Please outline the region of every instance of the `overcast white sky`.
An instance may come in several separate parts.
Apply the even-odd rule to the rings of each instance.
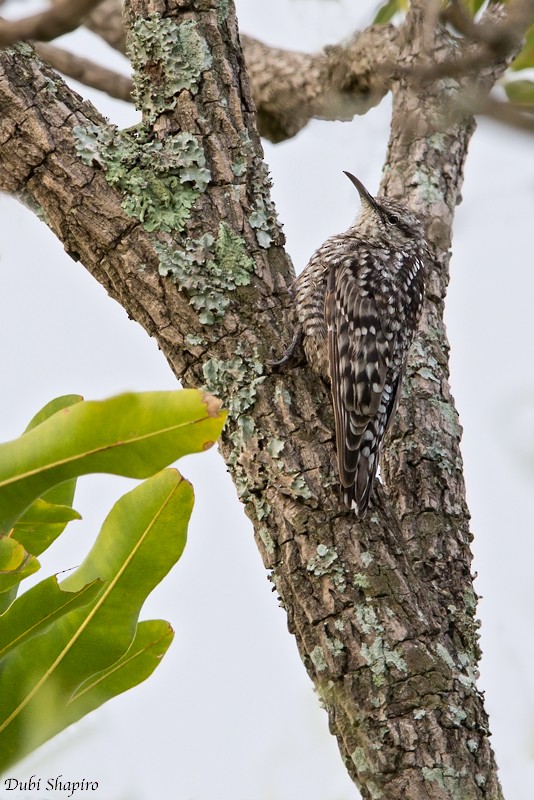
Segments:
[[[148,601],[142,616],[168,618],[177,632],[173,646],[151,680],[103,707],[10,771],[10,776],[40,775],[99,781],[98,800],[149,800],[161,796],[194,800],[347,800],[357,795],[342,766],[324,714],[318,705],[256,551],[249,525],[217,453],[182,460],[179,468],[194,483],[197,499],[188,544],[181,562]],[[531,800],[534,795],[534,581],[533,550],[534,378],[532,374],[533,314],[532,225],[534,202],[533,138],[482,120],[469,152],[462,203],[456,218],[447,319],[451,345],[452,385],[464,429],[463,450],[472,523],[484,654],[480,684],[484,689],[507,800]],[[53,397],[73,391],[95,399],[123,391],[175,388],[176,383],[156,345],[79,265],[70,260],[45,226],[12,199],[0,196],[0,361],[3,375],[0,440],[16,437],[36,410]],[[341,170],[352,170],[373,191],[377,190],[388,134],[389,106],[385,100],[379,108],[350,123],[313,122],[291,142],[264,146],[274,182],[273,194],[297,271],[326,237],[345,228],[357,212],[357,197]],[[307,50],[338,41],[369,20],[376,3],[337,0],[237,0],[242,30],[273,44]],[[112,504],[133,483],[106,476],[81,479],[75,506],[84,516],[43,560],[42,576],[78,564]],[[114,122],[125,127],[137,121],[131,107],[78,87]],[[74,34],[69,45],[94,57],[102,49],[88,33]],[[100,59],[115,67],[119,56],[103,50]]]

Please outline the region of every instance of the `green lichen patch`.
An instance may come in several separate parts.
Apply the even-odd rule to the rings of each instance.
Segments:
[[[353,580],[353,584],[357,587],[362,589],[366,589],[370,588],[370,584],[369,580],[365,574],[361,573],[355,573]]]
[[[239,287],[250,284],[254,263],[247,253],[244,241],[233,233],[227,224],[223,222],[219,225],[217,240],[207,233],[198,240],[186,239],[179,250],[166,245],[155,245],[160,259],[159,270],[161,275],[171,275],[180,287],[188,293],[190,303],[199,313],[199,319],[202,324],[211,325],[221,320],[231,302],[230,294]]]
[[[335,550],[330,548],[323,544],[319,544],[316,549],[316,555],[309,560],[306,566],[308,571],[317,576],[321,576],[331,571],[331,568],[335,561],[339,560],[339,555]]]
[[[241,177],[246,171],[247,166],[247,162],[244,156],[240,156],[232,163],[231,167],[233,174],[237,177]]]
[[[209,343],[207,341],[204,337],[194,334],[186,334],[185,339],[186,343],[191,346],[205,346]]]
[[[275,545],[273,540],[268,530],[264,527],[259,527],[258,534],[266,550],[269,555],[273,555],[275,551]]]
[[[442,643],[438,643],[436,646],[436,652],[439,657],[445,662],[450,669],[456,671],[457,669],[456,665],[453,658],[449,652]]]
[[[346,590],[346,580],[343,566],[338,563],[339,556],[336,550],[323,544],[319,544],[316,549],[316,555],[309,559],[306,566],[307,570],[318,577],[325,575],[329,575],[338,591],[342,593]]]
[[[326,661],[323,649],[318,645],[314,647],[310,654],[311,659],[314,665],[319,672],[327,670],[327,661]]]
[[[423,767],[421,771],[424,778],[430,783],[435,783],[444,790],[448,792],[449,797],[460,800],[462,784],[460,779],[464,777],[466,773],[464,769],[457,771],[450,767],[436,766],[432,768]]]
[[[474,739],[469,739],[467,742],[467,746],[471,753],[476,753],[479,747],[479,743]]]
[[[281,382],[277,382],[275,389],[274,396],[275,401],[280,405],[290,407],[292,402],[290,393],[286,389]]]
[[[277,438],[271,438],[268,443],[267,447],[267,451],[273,459],[278,459],[285,446],[285,442]]]
[[[379,687],[383,685],[386,671],[391,667],[395,667],[402,672],[407,672],[408,668],[405,659],[388,645],[383,636],[384,626],[380,623],[376,613],[372,606],[367,603],[356,606],[355,613],[360,629],[363,633],[370,637],[370,641],[363,643],[360,651],[363,658],[370,668],[375,686]]]
[[[336,637],[337,638],[331,639],[327,639],[326,642],[328,648],[334,657],[341,656],[345,648],[345,647],[342,641]]]
[[[203,371],[206,390],[222,399],[224,407],[228,409],[230,419],[238,420],[241,415],[254,405],[257,387],[266,379],[263,373],[263,364],[259,361],[256,351],[251,355],[246,355],[242,347],[237,347],[235,356],[229,360],[209,359],[203,366]]]
[[[127,214],[138,219],[147,231],[182,231],[194,204],[209,182],[211,175],[205,164],[204,152],[197,138],[190,133],[180,132],[162,141],[150,139],[143,126],[121,131],[111,126],[105,127],[92,125],[85,127],[79,126],[74,129],[76,149],[84,163],[91,164],[96,162],[102,166],[109,184],[120,189],[125,195],[122,206]]]
[[[460,727],[467,717],[467,714],[465,710],[451,703],[448,707],[448,713],[447,715],[455,727]]]
[[[222,24],[227,18],[229,11],[229,0],[219,0],[217,8],[217,17],[219,24]]]
[[[308,485],[302,475],[297,475],[292,481],[290,487],[293,494],[304,499],[309,499],[312,497],[312,493]]]
[[[369,771],[369,766],[365,754],[365,752],[362,747],[356,747],[354,751],[350,755],[350,756],[360,775],[364,773]]]
[[[259,168],[259,178],[253,181],[254,198],[255,198],[253,210],[248,219],[251,226],[255,230],[256,238],[260,247],[267,249],[271,244],[278,233],[278,224],[275,209],[269,195],[269,189],[271,185],[270,177],[266,165],[262,163]]]
[[[157,12],[149,14],[145,19],[137,19],[131,28],[127,50],[134,72],[134,86],[133,99],[139,109],[143,111],[146,119],[153,121],[158,115],[175,107],[180,92],[185,89],[193,94],[198,92],[202,73],[211,66],[212,60],[207,43],[200,33],[195,20],[187,20],[179,24],[168,18],[162,18]]]

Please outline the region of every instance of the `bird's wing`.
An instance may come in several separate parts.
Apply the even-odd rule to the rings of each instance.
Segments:
[[[346,263],[329,273],[325,303],[325,314],[328,330],[328,344],[331,386],[335,418],[337,454],[339,474],[346,501],[360,515],[364,514],[368,504],[378,465],[379,448],[388,422],[395,408],[400,386],[400,377],[392,384],[388,383],[396,337],[384,329],[384,316],[370,291],[362,289],[354,265]]]

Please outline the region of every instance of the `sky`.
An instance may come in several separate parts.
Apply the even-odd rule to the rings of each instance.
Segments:
[[[160,795],[192,800],[345,800],[358,796],[343,767],[327,725],[256,550],[251,530],[220,456],[215,451],[181,460],[179,468],[194,484],[196,501],[186,549],[178,565],[147,601],[141,617],[169,619],[176,632],[175,642],[154,675],[140,687],[118,698],[63,733],[10,771],[10,777],[37,775],[99,781],[98,800],[152,800]],[[472,524],[483,651],[480,686],[484,690],[505,796],[510,800],[532,800],[534,787],[534,586],[533,575],[534,378],[531,373],[533,272],[531,228],[534,202],[533,137],[481,119],[468,154],[462,200],[455,223],[446,319],[451,347],[451,383],[464,431],[462,447]],[[73,392],[94,400],[122,392],[176,388],[176,382],[156,344],[60,246],[45,226],[15,200],[0,195],[0,361],[3,373],[0,420],[0,441],[17,437],[33,414],[52,397]],[[352,170],[373,193],[378,187],[388,134],[389,100],[350,124],[315,121],[288,143],[263,145],[273,180],[273,196],[297,272],[324,238],[347,227],[358,212],[357,197],[341,171]],[[371,19],[375,4],[366,0],[241,0],[236,4],[241,30],[274,45],[312,51],[345,38]],[[113,503],[134,483],[109,476],[90,476],[80,480],[75,506],[83,515],[42,559],[40,578],[79,564]],[[124,63],[86,31],[65,37],[64,45],[125,71]],[[72,84],[118,126],[127,127],[138,119],[132,107]]]

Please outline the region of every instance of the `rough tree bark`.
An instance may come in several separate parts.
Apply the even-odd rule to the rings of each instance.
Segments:
[[[414,69],[421,61],[446,62],[463,57],[462,45],[435,21],[430,27],[425,2],[413,2],[404,26],[365,31],[346,46],[317,57],[302,56],[307,71],[295,80],[294,54],[261,55],[261,44],[245,41],[262,125],[275,139],[292,134],[313,115],[349,116],[392,89],[394,101],[391,135],[382,189],[424,215],[434,256],[427,279],[427,300],[420,334],[412,352],[403,400],[383,461],[387,489],[380,488],[367,520],[359,522],[341,505],[335,487],[332,411],[327,386],[318,384],[303,362],[279,372],[265,365],[292,337],[288,288],[294,276],[271,200],[232,0],[128,0],[126,17],[137,95],[145,123],[119,135],[24,44],[0,52],[0,189],[20,197],[42,216],[67,249],[157,341],[175,374],[187,386],[205,384],[231,409],[221,448],[254,528],[257,544],[284,606],[303,661],[324,704],[345,765],[364,798],[494,800],[501,797],[482,698],[476,687],[478,657],[476,603],[470,572],[469,526],[459,446],[461,432],[448,384],[447,347],[443,318],[453,211],[459,200],[463,165],[474,122],[467,116],[444,127],[443,112],[462,90],[461,80],[414,80]],[[517,42],[488,54],[479,82],[487,90],[505,67]],[[307,113],[292,124],[295,104],[305,90]],[[349,82],[344,66],[348,51],[353,54]],[[495,6],[494,18],[504,18],[504,10]],[[273,74],[287,78],[273,83]]]

